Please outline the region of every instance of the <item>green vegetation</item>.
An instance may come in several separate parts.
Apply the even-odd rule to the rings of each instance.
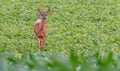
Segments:
[[[0,0],[0,71],[54,71],[119,71],[120,69],[120,0]],[[46,23],[47,27],[47,36],[45,48],[43,50],[39,50],[37,47],[37,43],[33,31],[34,22],[40,17],[37,13],[37,8],[41,8],[44,12],[47,8],[52,8],[52,11],[47,17]]]

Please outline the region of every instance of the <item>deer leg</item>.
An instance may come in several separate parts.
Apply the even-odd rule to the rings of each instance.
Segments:
[[[37,37],[38,47],[39,48],[41,48],[41,43],[40,38]]]
[[[46,36],[44,36],[43,39],[43,46],[44,48]]]
[[[44,46],[43,42],[43,38],[41,38],[41,45],[42,49]]]
[[[41,47],[44,47],[45,42],[45,38],[44,34],[41,34]]]
[[[41,47],[45,47],[44,46],[45,40],[44,42],[45,37],[44,36],[41,40]]]

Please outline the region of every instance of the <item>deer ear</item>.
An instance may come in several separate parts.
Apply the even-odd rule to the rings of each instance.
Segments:
[[[37,10],[40,15],[42,13],[40,9],[38,7],[38,10]]]
[[[49,7],[48,10],[46,12],[47,14],[51,12],[51,9]]]

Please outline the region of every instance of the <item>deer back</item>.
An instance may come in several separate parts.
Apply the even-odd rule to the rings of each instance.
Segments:
[[[36,34],[40,33],[40,32],[42,28],[42,21],[40,19],[36,21],[34,25],[34,33]]]

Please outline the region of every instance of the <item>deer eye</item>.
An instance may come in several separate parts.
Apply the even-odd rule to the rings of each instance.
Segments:
[[[44,14],[41,14],[41,16],[44,16]]]
[[[47,14],[44,15],[47,16]]]

